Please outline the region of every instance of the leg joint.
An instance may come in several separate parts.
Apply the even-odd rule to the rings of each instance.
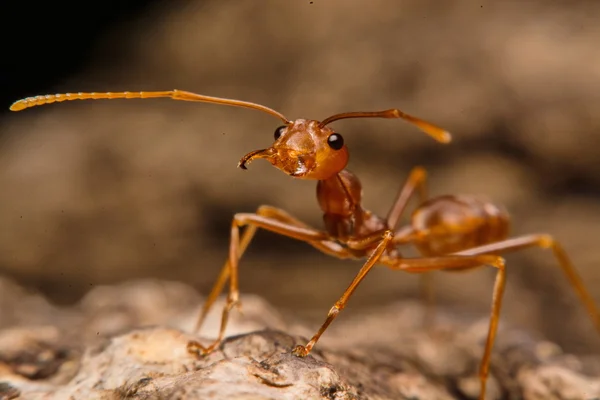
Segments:
[[[332,306],[328,314],[329,316],[333,315],[337,315],[340,311],[344,309],[345,306],[346,305],[339,301]]]
[[[257,209],[256,213],[260,215],[264,214],[268,214],[278,210],[274,207],[269,205],[260,205]]]
[[[496,256],[494,262],[493,261],[493,266],[497,268],[503,272],[505,271],[506,263],[505,259],[504,258],[500,256]]]
[[[550,248],[554,247],[556,242],[552,236],[547,234],[543,234],[542,236],[541,234],[539,241],[540,247],[546,248]]]
[[[417,167],[414,167],[411,174],[414,179],[417,180],[421,180],[419,181],[426,179],[427,175],[427,172],[425,168],[420,166],[415,166]]]

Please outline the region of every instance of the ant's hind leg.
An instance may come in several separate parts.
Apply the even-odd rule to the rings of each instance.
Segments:
[[[545,234],[536,234],[532,235],[526,235],[476,247],[455,253],[451,256],[478,257],[491,256],[491,254],[497,254],[525,249],[532,247],[537,247],[551,249],[561,268],[567,277],[571,285],[586,308],[596,328],[600,333],[600,315],[593,298],[588,291],[567,254],[559,243],[552,236]],[[480,400],[484,400],[485,389],[485,385],[489,368],[490,354],[497,328],[500,300],[496,300],[497,289],[495,289],[492,311],[492,316],[485,351],[480,370],[480,375],[482,387],[482,392],[480,395]],[[497,276],[495,288],[500,284]],[[501,274],[504,275],[503,269]]]
[[[587,289],[583,280],[578,273],[563,247],[552,236],[545,234],[534,234],[512,238],[502,241],[481,246],[463,251],[455,254],[469,255],[474,254],[494,254],[520,250],[532,247],[538,247],[547,249],[551,249],[559,265],[563,271],[572,287],[585,307],[599,333],[600,331],[600,313],[595,303],[594,299]]]
[[[493,293],[488,334],[482,359],[479,372],[480,380],[480,391],[479,400],[485,400],[486,387],[492,351],[496,336],[506,280],[505,265],[504,259],[498,256],[486,254],[478,252],[472,253],[466,252],[445,256],[433,257],[429,258],[395,259],[387,259],[382,262],[392,269],[415,273],[427,273],[437,270],[452,270],[476,268],[485,265],[491,266],[497,269],[496,278]]]

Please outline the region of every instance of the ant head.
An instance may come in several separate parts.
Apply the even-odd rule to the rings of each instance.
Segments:
[[[330,178],[340,173],[346,166],[349,157],[348,150],[344,143],[343,137],[326,125],[337,120],[349,118],[399,118],[411,123],[441,143],[448,143],[451,139],[450,133],[430,123],[405,113],[397,109],[390,110],[371,112],[350,112],[333,115],[320,122],[313,120],[298,119],[294,121],[289,121],[280,114],[276,115],[286,123],[275,130],[275,142],[271,147],[251,152],[242,157],[238,165],[241,169],[246,169],[246,164],[257,158],[267,159],[273,165],[289,175],[300,178],[323,180]]]
[[[246,164],[256,158],[264,158],[277,168],[289,175],[298,178],[322,180],[329,178],[337,174],[345,168],[349,157],[348,150],[341,135],[318,121],[313,120],[297,119],[277,128],[274,133],[275,142],[269,148],[252,152],[246,155],[240,160],[239,167],[246,169]]]

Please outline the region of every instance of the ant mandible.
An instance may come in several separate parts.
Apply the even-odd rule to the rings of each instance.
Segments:
[[[506,278],[505,261],[498,253],[538,247],[551,249],[571,284],[585,306],[596,327],[600,332],[600,315],[592,297],[560,244],[546,233],[509,238],[509,216],[502,207],[473,196],[440,196],[428,199],[426,193],[426,171],[420,167],[414,168],[399,192],[386,218],[375,215],[361,206],[362,187],[358,178],[346,169],[349,153],[342,136],[327,125],[333,121],[350,118],[399,118],[411,123],[441,143],[448,143],[452,139],[448,132],[432,124],[396,109],[374,112],[352,112],[337,114],[320,121],[301,119],[290,121],[280,113],[265,106],[249,102],[201,95],[185,91],[171,91],[98,93],[72,93],[30,97],[13,103],[10,110],[17,111],[34,106],[70,100],[132,98],[170,98],[176,100],[212,103],[260,110],[281,119],[284,124],[275,130],[272,147],[250,152],[241,158],[238,167],[245,169],[251,161],[262,158],[293,178],[317,180],[317,200],[323,212],[324,230],[315,229],[300,221],[283,210],[269,206],[262,206],[254,213],[236,213],[231,224],[229,255],[200,313],[194,332],[198,332],[209,310],[229,279],[229,293],[223,310],[218,338],[206,347],[193,340],[188,345],[188,351],[203,356],[216,349],[223,340],[230,311],[239,304],[238,263],[258,228],[303,241],[326,254],[343,259],[366,259],[365,263],[343,294],[330,310],[324,323],[305,346],[299,345],[292,350],[296,356],[307,356],[327,328],[346,305],[349,299],[374,265],[380,264],[395,270],[424,274],[435,270],[454,271],[468,270],[487,265],[497,270],[493,292],[489,329],[480,368],[480,400],[484,399],[492,349],[497,331]],[[406,226],[398,226],[409,200],[416,195],[420,201]],[[403,258],[399,250],[402,245],[414,245],[423,257]],[[241,227],[247,227],[240,239]]]

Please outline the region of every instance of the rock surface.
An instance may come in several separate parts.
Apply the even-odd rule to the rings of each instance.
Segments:
[[[58,308],[4,278],[0,280],[0,399],[58,400],[63,399],[207,399],[255,400],[296,399],[410,399],[443,400],[476,398],[478,388],[477,369],[487,326],[487,319],[475,320],[453,316],[444,310],[438,311],[435,328],[422,328],[423,309],[416,303],[402,302],[368,313],[341,315],[307,358],[296,358],[290,350],[311,335],[313,329],[282,315],[258,297],[242,295],[243,313],[233,313],[228,332],[228,338],[217,351],[204,358],[195,357],[186,351],[187,341],[198,338],[190,333],[201,298],[190,288],[180,283],[144,280],[94,288],[74,308]],[[493,356],[488,399],[570,399],[591,400],[600,396],[600,357],[576,358],[564,353],[555,344],[536,340],[517,330],[503,327]],[[202,336],[206,341],[217,332],[219,302],[208,318]]]

